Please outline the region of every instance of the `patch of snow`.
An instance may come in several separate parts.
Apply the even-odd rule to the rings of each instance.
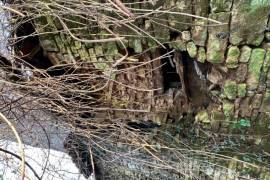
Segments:
[[[26,145],[24,147],[26,158],[26,162],[30,164],[40,177],[44,174],[42,179],[47,180],[85,180],[85,178],[79,172],[79,171],[73,163],[70,157],[65,153],[59,151],[39,148]],[[19,167],[20,161],[12,156],[4,153],[0,151],[0,179],[9,180],[19,179],[20,177]],[[18,145],[17,143],[5,140],[0,140],[0,147],[18,155],[20,155]],[[26,166],[26,179],[37,179],[32,171]]]

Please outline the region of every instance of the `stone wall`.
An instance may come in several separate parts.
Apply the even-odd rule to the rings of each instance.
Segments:
[[[252,142],[269,152],[269,137],[264,135],[269,133],[270,107],[270,36],[269,32],[270,24],[269,16],[270,6],[268,1],[248,0],[199,0],[195,1],[181,0],[162,0],[145,3],[125,4],[136,17],[128,19],[137,26],[132,28],[120,24],[109,26],[110,30],[126,38],[122,41],[129,51],[128,57],[118,64],[118,60],[125,56],[124,45],[116,41],[99,43],[86,43],[85,39],[89,40],[106,38],[108,33],[92,22],[93,28],[85,25],[91,23],[85,18],[66,14],[65,18],[76,22],[63,20],[59,21],[57,11],[51,10],[47,15],[39,17],[34,20],[36,29],[39,33],[49,32],[51,33],[39,35],[41,45],[53,65],[72,64],[84,62],[92,65],[95,69],[99,70],[112,81],[102,91],[101,95],[108,106],[117,109],[112,113],[114,117],[128,116],[129,119],[150,120],[164,125],[170,115],[176,114],[173,118],[177,119],[185,112],[195,111],[195,122],[201,124],[205,129],[225,135],[229,133],[242,134],[248,134]],[[206,107],[196,107],[188,100],[186,90],[183,81],[180,88],[172,88],[165,92],[161,66],[163,58],[157,58],[174,49],[171,58],[176,66],[182,59],[175,60],[174,56],[178,53],[182,54],[186,53],[202,66],[209,67],[205,75],[206,81],[206,93],[210,99]],[[140,18],[138,12],[146,13],[152,9],[158,9],[157,12]],[[207,18],[191,17],[180,13],[188,13]],[[186,75],[181,72],[181,63],[177,72],[181,78]],[[269,173],[262,173],[261,178],[269,179]],[[65,22],[68,28],[75,28],[68,32],[62,23]],[[229,163],[230,169],[238,166],[233,163]],[[221,22],[217,23],[207,19],[208,17]],[[175,13],[167,13],[169,8]],[[71,33],[79,39],[72,37]],[[123,1],[126,3],[135,1]],[[166,50],[161,46],[167,46]],[[117,15],[112,13],[113,17]]]

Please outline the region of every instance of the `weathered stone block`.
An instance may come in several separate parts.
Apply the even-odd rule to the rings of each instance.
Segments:
[[[217,33],[218,34],[221,32],[228,32],[229,30],[229,26],[227,25],[221,25],[223,26],[213,27],[208,27],[208,32],[209,36],[207,42],[207,61],[211,62],[212,63],[220,63],[224,62],[224,56],[227,46],[227,38],[222,39],[217,37]],[[231,13],[227,13],[221,12],[223,13],[212,14],[211,13],[210,18],[221,21],[221,22],[225,23],[229,22],[230,14]]]
[[[54,35],[55,41],[57,45],[60,50],[61,53],[66,53],[67,51],[63,42],[60,36],[59,35],[55,35],[55,37]]]
[[[187,48],[187,52],[190,54],[188,55],[192,58],[195,58],[197,54],[197,48],[195,44],[193,43],[195,42],[190,41],[192,42],[188,42],[186,46]]]
[[[234,113],[234,104],[229,102],[223,102],[223,109],[224,115],[228,118],[233,117]]]
[[[270,48],[266,53],[264,61],[262,70],[263,70],[264,73],[267,73],[269,71],[270,65]]]
[[[252,49],[248,46],[243,46],[241,49],[241,53],[239,61],[241,62],[245,62],[244,63],[249,61],[250,55],[251,55],[251,51]]]
[[[240,55],[240,51],[238,47],[236,46],[231,46],[228,51],[227,55],[226,64],[228,68],[236,68],[238,66],[238,62]]]
[[[227,80],[224,85],[224,94],[228,99],[232,100],[236,99],[237,95],[238,88],[236,82],[234,81]]]
[[[257,46],[260,45],[263,40],[264,36],[264,29],[266,29],[268,16],[269,14],[269,4],[263,2],[265,1],[241,0],[236,0],[238,1],[234,1],[234,5],[232,11],[232,15],[230,29],[230,42],[234,45],[245,44],[245,43]],[[241,22],[243,23],[238,23]]]
[[[202,111],[198,112],[196,116],[195,117],[196,122],[206,123],[210,123],[210,119],[207,111],[203,110],[205,111]]]
[[[248,70],[248,66],[247,64],[243,64],[241,63],[236,70],[235,76],[234,78],[237,83],[241,83],[245,81]]]
[[[242,83],[243,84],[239,84],[238,87],[238,97],[245,97],[246,95],[246,84]]]
[[[257,109],[260,108],[262,101],[262,96],[263,98],[262,94],[257,94],[253,97],[252,101],[252,105],[251,103],[253,109]]]
[[[194,23],[195,25],[192,29],[192,38],[195,44],[199,46],[205,46],[205,45],[207,38],[207,26],[205,26],[209,23],[207,21],[199,19],[195,19]]]
[[[97,62],[96,54],[95,53],[94,48],[90,48],[89,50],[88,48],[88,51],[90,59],[88,59],[92,62]]]
[[[247,81],[249,91],[250,90],[255,90],[257,87],[259,82],[261,70],[264,60],[266,52],[264,49],[256,48],[257,49],[253,49],[252,52],[250,59],[249,65],[248,68],[248,76]]]
[[[207,77],[210,82],[214,84],[218,84],[221,83],[222,79],[223,81],[223,76],[221,72],[214,66],[211,68],[211,70]]]
[[[225,120],[225,117],[223,113],[219,111],[215,110],[211,111],[211,125],[213,130],[217,131],[219,128],[221,122]]]
[[[241,101],[240,106],[240,113],[241,117],[249,117],[251,116],[252,108],[250,107],[251,99],[250,97],[246,97]]]
[[[95,53],[97,57],[102,56],[104,55],[102,46],[101,45],[97,45],[94,47]]]

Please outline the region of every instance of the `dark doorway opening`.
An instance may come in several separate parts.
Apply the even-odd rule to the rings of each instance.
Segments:
[[[175,64],[173,61],[173,53],[172,53],[168,55],[169,56],[162,59],[161,58],[161,63],[163,64],[162,68],[163,82],[164,92],[171,88],[181,88],[181,82],[179,74],[177,72]],[[161,51],[162,54],[164,54],[170,51],[169,50],[167,51],[163,49]]]

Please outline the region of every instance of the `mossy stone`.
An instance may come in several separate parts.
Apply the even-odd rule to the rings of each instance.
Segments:
[[[205,48],[203,47],[199,47],[197,56],[197,60],[202,63],[204,63],[206,59],[206,55]]]
[[[243,46],[241,49],[241,53],[239,61],[244,63],[249,61],[252,49],[248,46]]]
[[[197,122],[206,123],[210,123],[210,119],[208,115],[207,111],[203,110],[205,111],[201,111],[196,114],[195,119]]]
[[[248,75],[247,82],[249,91],[250,90],[255,90],[257,87],[259,82],[261,71],[261,70],[264,60],[266,52],[265,50],[260,48],[255,48],[257,49],[253,49],[251,55],[249,64],[248,69]]]
[[[234,114],[234,104],[229,102],[223,102],[223,109],[224,115],[228,118],[232,117]]]
[[[221,49],[219,40],[216,40],[216,39],[212,41],[207,49],[207,61],[208,61],[215,64],[218,63],[222,63],[224,60],[224,55],[223,51],[219,50]]]
[[[95,49],[95,53],[97,57],[99,56],[103,56],[104,54],[103,53],[103,49],[101,45],[97,45],[93,48]]]
[[[213,130],[218,130],[219,127],[221,122],[225,120],[225,117],[223,113],[217,110],[213,110],[212,112],[211,110],[211,125]]]
[[[227,80],[224,85],[224,94],[228,99],[232,100],[236,99],[238,90],[238,87],[235,81],[233,81]]]
[[[238,97],[240,97],[241,98],[246,96],[246,84],[244,83],[240,84],[238,86]]]
[[[186,46],[187,48],[187,52],[188,50],[189,55],[191,58],[195,58],[197,54],[197,48],[194,42],[190,41],[192,42],[188,42]]]
[[[270,48],[266,53],[263,65],[263,72],[266,73],[268,72],[270,65]]]
[[[228,68],[236,68],[238,65],[238,60],[240,56],[240,51],[238,47],[236,46],[231,46],[228,51],[227,55],[226,64]]]

